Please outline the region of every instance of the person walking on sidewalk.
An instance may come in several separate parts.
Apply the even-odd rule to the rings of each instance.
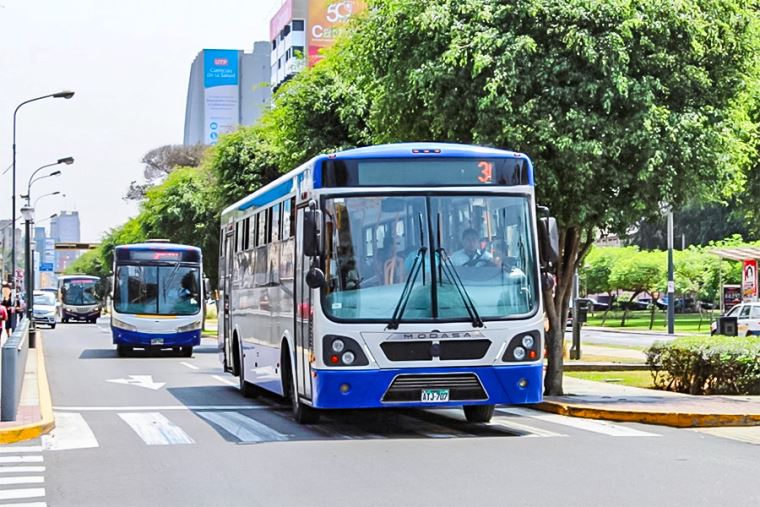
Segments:
[[[11,299],[11,295],[9,291],[7,295],[4,294],[2,300],[0,304],[5,312],[6,317],[3,322],[3,327],[6,331],[7,335],[10,336],[12,332],[13,324],[13,305]],[[0,329],[0,333],[3,331]]]

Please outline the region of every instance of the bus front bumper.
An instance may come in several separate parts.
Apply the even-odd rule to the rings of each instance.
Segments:
[[[178,333],[147,333],[134,331],[130,331],[119,328],[112,327],[113,344],[129,346],[141,348],[165,348],[195,346],[200,345],[201,337],[201,330],[196,330]]]
[[[542,391],[543,365],[539,363],[527,365],[468,367],[389,369],[369,370],[316,370],[312,379],[314,396],[312,404],[315,408],[334,409],[394,407],[438,407],[493,404],[528,404],[542,402]],[[423,391],[434,392],[448,391],[448,401],[422,401]]]

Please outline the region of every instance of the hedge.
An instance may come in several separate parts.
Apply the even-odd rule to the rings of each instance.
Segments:
[[[760,336],[742,337],[712,336],[710,337],[688,337],[678,338],[670,342],[655,342],[647,351],[647,361],[652,371],[654,384],[657,388],[691,394],[730,394],[755,395],[760,394]]]

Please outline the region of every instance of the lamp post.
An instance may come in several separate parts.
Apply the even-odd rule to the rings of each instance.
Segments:
[[[69,99],[73,97],[76,92],[65,90],[55,93],[41,96],[26,100],[18,105],[15,109],[13,115],[13,130],[12,153],[12,224],[15,224],[16,218],[16,119],[19,109],[26,104],[47,98],[60,98]],[[15,226],[12,229],[12,250],[11,254],[12,260],[12,268],[11,270],[13,282],[13,292],[15,295],[15,280],[16,260],[15,237]]]
[[[43,198],[48,196],[52,196],[61,194],[61,192],[59,191],[55,191],[53,192],[47,193],[40,196],[35,199],[33,204],[32,205],[33,208],[36,208],[37,203]],[[65,194],[62,195],[65,197]]]
[[[668,324],[667,329],[668,334],[673,335],[674,331],[675,296],[674,270],[673,259],[673,216],[672,209],[669,209],[667,216],[667,233],[668,255],[668,276],[667,289],[668,305],[667,309],[668,315]]]
[[[60,159],[59,159],[54,163],[44,165],[35,170],[30,177],[28,181],[27,189],[27,193],[25,196],[21,196],[22,198],[26,197],[26,205],[29,206],[30,202],[30,192],[31,186],[34,182],[47,177],[57,176],[61,174],[60,170],[53,171],[46,175],[41,176],[35,179],[35,175],[41,170],[46,168],[51,167],[62,164],[70,165],[74,163],[74,157],[65,157]]]
[[[20,210],[25,222],[25,232],[26,236],[25,245],[25,257],[26,267],[25,271],[26,285],[27,318],[29,319],[30,330],[34,328],[33,313],[33,276],[31,248],[31,226],[34,214],[34,208],[27,205]]]

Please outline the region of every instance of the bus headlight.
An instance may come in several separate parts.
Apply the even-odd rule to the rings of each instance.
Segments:
[[[342,362],[347,365],[351,365],[355,361],[355,357],[354,353],[350,351],[346,351],[341,357]]]
[[[198,330],[202,328],[202,322],[200,321],[194,321],[196,322],[191,322],[191,323],[177,328],[177,332],[179,333]]]
[[[508,362],[535,361],[541,359],[540,349],[542,341],[540,331],[534,330],[532,331],[524,332],[512,337],[509,341],[505,352],[501,361]]]
[[[345,347],[345,343],[341,340],[339,339],[335,339],[332,343],[331,347],[332,349],[335,353],[339,353],[343,351]]]
[[[133,325],[127,323],[115,318],[112,318],[111,323],[112,326],[118,328],[129,331],[137,331],[137,327]]]
[[[367,366],[369,362],[368,358],[358,341],[352,337],[333,335],[325,335],[322,340],[322,355],[325,366],[340,367],[345,367],[350,366],[354,367],[361,366]]]
[[[533,348],[535,341],[532,335],[525,335],[522,339],[522,344],[525,349],[529,349]]]
[[[513,351],[513,357],[517,360],[519,361],[524,359],[525,357],[525,349],[521,347],[516,347]]]

